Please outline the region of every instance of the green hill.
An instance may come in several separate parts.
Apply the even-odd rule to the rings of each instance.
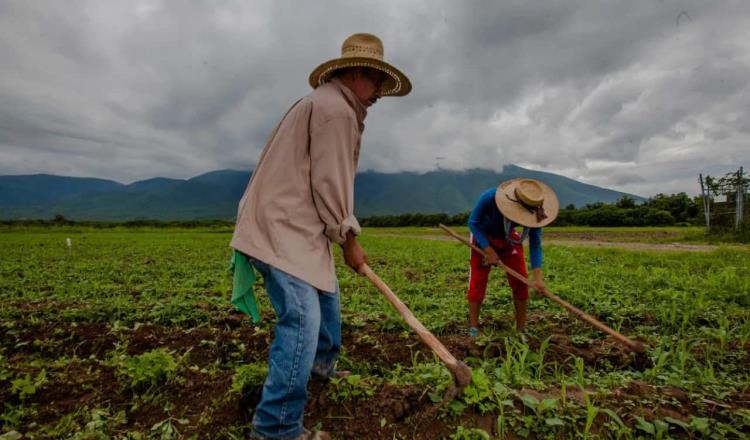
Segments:
[[[138,219],[178,220],[197,219],[232,219],[236,214],[237,204],[245,189],[250,175],[249,171],[219,170],[188,179],[153,178],[126,185],[111,180],[44,175],[0,176],[0,218],[50,218],[58,214],[77,220],[101,220],[114,221]],[[355,185],[355,214],[360,217],[408,213],[458,213],[470,210],[480,193],[504,180],[517,177],[532,177],[544,181],[556,191],[562,206],[573,204],[577,206],[598,202],[613,202],[627,194],[575,181],[559,175],[529,170],[509,164],[501,172],[479,169],[460,171],[438,170],[420,174],[411,172],[385,173],[367,171],[357,174]],[[639,196],[628,195],[642,201]]]

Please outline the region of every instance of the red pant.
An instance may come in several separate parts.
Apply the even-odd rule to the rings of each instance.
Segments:
[[[484,300],[491,266],[483,265],[483,257],[477,252],[472,249],[470,260],[470,273],[469,284],[467,292],[467,298],[469,302],[480,303]],[[527,276],[526,264],[522,245],[513,245],[505,240],[491,237],[489,237],[490,245],[495,250],[503,263],[507,266],[516,271],[525,277]],[[517,300],[528,300],[528,286],[508,273],[507,275],[508,282],[512,290],[513,298]],[[520,239],[518,232],[512,232],[514,240]],[[475,240],[472,236],[472,243],[476,244]]]

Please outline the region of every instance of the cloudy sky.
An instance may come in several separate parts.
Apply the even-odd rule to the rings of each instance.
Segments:
[[[750,163],[750,1],[732,1],[449,1],[156,1],[55,1],[1,0],[0,5],[0,174],[46,173],[107,178],[125,183],[157,176],[185,178],[222,168],[245,169],[253,164],[277,120],[297,98],[309,92],[307,76],[319,63],[338,56],[342,40],[354,32],[372,32],[384,41],[386,58],[412,79],[414,91],[406,98],[385,98],[369,110],[359,168],[383,171],[482,168],[501,169],[506,163],[562,174],[585,182],[647,196],[662,192],[697,192],[697,173],[721,174]]]

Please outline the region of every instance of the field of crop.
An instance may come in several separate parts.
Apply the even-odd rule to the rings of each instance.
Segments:
[[[443,405],[438,403],[452,378],[436,357],[421,344],[377,289],[339,264],[345,348],[338,367],[353,370],[354,376],[327,384],[311,382],[305,426],[332,431],[336,438],[366,439],[613,438],[748,438],[750,424],[750,248],[741,246],[662,249],[648,247],[588,246],[582,241],[666,243],[686,241],[660,237],[671,230],[644,229],[609,240],[606,231],[577,229],[575,238],[550,235],[545,250],[545,273],[549,289],[614,328],[649,345],[648,352],[637,357],[543,298],[531,298],[527,345],[514,335],[510,291],[503,277],[493,271],[482,316],[482,332],[475,341],[466,336],[465,290],[468,277],[468,249],[457,242],[437,239],[438,229],[365,230],[361,242],[370,255],[371,267],[456,356],[473,367],[473,382],[461,397]],[[229,231],[163,230],[10,230],[0,232],[0,438],[96,438],[246,438],[252,409],[259,396],[273,324],[273,311],[258,285],[264,320],[257,327],[230,306]]]

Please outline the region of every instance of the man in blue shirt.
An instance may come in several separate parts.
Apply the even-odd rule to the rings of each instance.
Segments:
[[[487,256],[486,260],[480,253],[472,250],[470,261],[470,275],[467,297],[469,304],[469,332],[472,337],[478,335],[478,321],[481,305],[484,299],[491,266],[501,262],[526,277],[527,273],[522,243],[528,235],[533,277],[532,284],[537,291],[545,288],[542,271],[542,249],[541,244],[542,228],[554,220],[559,210],[559,202],[553,190],[545,184],[535,179],[513,179],[483,192],[471,213],[468,223],[472,236],[472,242],[482,249]],[[507,278],[513,293],[517,331],[523,332],[526,319],[528,292],[528,286],[508,273]],[[517,226],[524,227],[521,235],[516,230]]]

